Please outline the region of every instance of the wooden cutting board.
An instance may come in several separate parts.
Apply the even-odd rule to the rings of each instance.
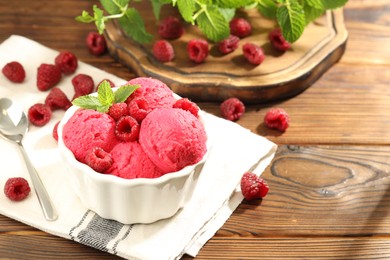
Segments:
[[[175,58],[172,62],[164,63],[159,62],[154,58],[151,50],[154,41],[159,39],[157,32],[158,22],[154,17],[148,2],[143,1],[136,7],[144,18],[147,30],[155,36],[152,43],[145,45],[138,44],[127,37],[116,23],[108,23],[105,35],[110,55],[123,64],[127,66],[139,76],[150,76],[161,80],[171,87],[174,92],[184,97],[188,97],[194,101],[222,101],[230,97],[236,97],[247,103],[265,103],[288,98],[298,94],[308,88],[334,64],[340,59],[344,52],[348,35],[344,23],[342,9],[331,11],[308,26],[299,40],[293,44],[291,49],[283,54],[273,49],[267,38],[269,31],[277,26],[275,21],[269,20],[260,16],[256,10],[241,11],[238,15],[247,18],[253,26],[252,35],[240,40],[240,48],[227,55],[221,55],[214,44],[210,42],[210,53],[205,62],[197,65],[188,59],[186,48],[188,41],[195,38],[205,38],[197,27],[185,24],[185,33],[181,38],[171,41],[175,51]],[[241,47],[245,42],[251,42],[260,45],[264,50],[266,58],[261,65],[255,66],[248,63],[243,56]],[[161,18],[170,15],[178,15],[176,10],[167,5],[162,11]]]

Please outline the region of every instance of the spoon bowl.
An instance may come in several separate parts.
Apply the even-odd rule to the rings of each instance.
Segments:
[[[44,215],[47,220],[52,221],[57,219],[58,215],[42,182],[36,170],[30,160],[23,146],[22,141],[24,136],[28,130],[28,120],[25,113],[23,111],[22,107],[15,103],[11,100],[7,98],[0,98],[0,136],[9,141],[17,144],[23,156],[28,171],[36,193]]]

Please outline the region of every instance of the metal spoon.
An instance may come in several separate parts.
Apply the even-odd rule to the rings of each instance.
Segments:
[[[27,133],[28,129],[28,121],[26,116],[21,107],[14,103],[8,98],[0,98],[0,136],[8,140],[17,144],[22,154],[25,161],[26,165],[28,171],[35,190],[45,218],[49,221],[53,221],[57,219],[58,215],[40,178],[37,172],[31,162],[23,146],[22,142],[23,136]]]

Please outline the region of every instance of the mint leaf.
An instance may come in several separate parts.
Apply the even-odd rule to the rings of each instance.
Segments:
[[[236,12],[234,8],[219,8],[220,12],[224,17],[226,21],[230,22],[234,17]]]
[[[105,80],[99,85],[98,90],[98,98],[101,105],[105,106],[109,106],[114,103],[115,98],[114,93],[108,81]]]
[[[95,23],[98,30],[101,35],[104,31],[105,27],[105,19],[103,14],[103,10],[102,10],[95,5],[93,7]]]
[[[130,0],[100,0],[100,2],[104,9],[110,14],[116,14],[121,13],[123,8],[124,8],[128,5]]]
[[[126,100],[134,91],[140,87],[140,85],[124,85],[120,87],[114,92],[115,96],[115,103],[118,103],[126,101]]]
[[[177,0],[177,6],[180,13],[182,17],[185,21],[190,23],[194,23],[193,14],[195,11],[196,10],[195,5],[195,1],[193,0]]]
[[[343,6],[349,1],[347,0],[306,0],[305,2],[310,6],[317,9],[321,9],[325,11],[326,10],[331,9],[335,9]]]
[[[226,8],[234,8],[236,9],[242,7],[247,6],[253,3],[253,0],[215,0],[215,4],[219,7]]]
[[[196,21],[200,29],[206,36],[210,41],[218,42],[228,37],[230,33],[230,28],[228,22],[216,6],[208,6],[206,10],[197,17]]]
[[[95,110],[97,110],[99,112],[104,113],[108,112],[108,111],[110,107],[110,105],[102,105],[98,106]]]
[[[125,15],[118,20],[119,23],[121,27],[125,32],[128,35],[133,39],[139,43],[148,43],[152,40],[153,36],[147,32],[142,18],[138,11],[134,8],[129,8],[128,10],[127,8]]]
[[[305,17],[303,9],[299,3],[295,0],[285,0],[285,4],[280,6],[277,10],[276,15],[278,23],[281,28],[284,37],[288,42],[292,43],[298,40],[302,34],[304,30],[305,26]]]
[[[309,5],[308,3],[304,3],[303,8],[305,15],[305,17],[306,25],[313,21],[319,17],[324,13],[324,10],[322,9],[318,9],[314,7],[310,6]]]
[[[334,9],[339,8],[345,5],[348,1],[349,0],[331,0],[333,1],[327,0],[320,0],[322,1],[325,8],[325,9],[329,10],[327,9]]]
[[[161,7],[165,4],[162,3],[158,0],[151,0],[152,7],[154,16],[158,21],[160,18]]]
[[[278,6],[277,5],[273,0],[257,0],[257,8],[262,15],[267,18],[271,19],[275,19]]]
[[[72,102],[73,105],[78,106],[82,108],[89,109],[97,110],[97,108],[101,106],[101,104],[98,98],[94,96],[86,95],[87,96],[82,96],[75,99]]]
[[[89,14],[90,13],[84,10],[83,12],[82,10],[82,15],[75,17],[76,21],[86,23],[90,23],[94,21],[94,17],[93,17]]]

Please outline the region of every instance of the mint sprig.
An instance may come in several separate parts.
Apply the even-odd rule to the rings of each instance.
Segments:
[[[153,13],[156,19],[159,20],[161,8],[167,4],[177,8],[184,21],[193,25],[197,25],[199,28],[210,41],[217,42],[228,37],[230,33],[229,23],[235,14],[236,10],[243,8],[256,8],[264,17],[276,20],[282,31],[284,38],[291,43],[297,41],[303,33],[305,28],[308,24],[322,15],[325,11],[335,9],[344,6],[349,0],[149,0],[152,4]],[[153,37],[146,29],[143,19],[139,12],[134,8],[130,7],[132,1],[136,2],[141,0],[99,0],[104,10],[96,6],[93,6],[93,16],[86,11],[82,11],[81,15],[76,17],[77,21],[88,23],[95,22],[97,28],[100,34],[104,32],[107,21],[117,19],[123,31],[135,41],[141,43],[150,43]],[[108,15],[103,14],[105,9]]]
[[[108,81],[104,80],[98,87],[97,96],[87,95],[79,97],[73,100],[71,104],[87,109],[92,109],[104,113],[108,111],[112,104],[117,103],[124,102],[136,89],[140,87],[139,85],[124,85],[120,87],[114,92],[111,87]]]

